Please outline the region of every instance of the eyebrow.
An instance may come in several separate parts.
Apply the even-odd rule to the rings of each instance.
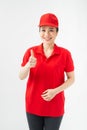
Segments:
[[[51,27],[50,27],[49,29],[55,29]]]

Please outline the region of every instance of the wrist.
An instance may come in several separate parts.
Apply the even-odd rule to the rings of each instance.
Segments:
[[[54,88],[55,95],[57,95],[59,92],[59,87],[55,87],[57,88]]]
[[[28,62],[25,67],[26,67],[27,70],[30,70],[31,66],[30,68],[30,63]]]

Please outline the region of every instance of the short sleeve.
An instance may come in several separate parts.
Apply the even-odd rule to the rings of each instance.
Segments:
[[[25,53],[22,60],[21,66],[25,66],[29,59],[30,55],[30,50],[28,49]]]
[[[69,72],[74,70],[74,63],[70,52],[68,50],[66,57],[66,61],[65,72]]]

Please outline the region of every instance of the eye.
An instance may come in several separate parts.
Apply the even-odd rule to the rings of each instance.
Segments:
[[[54,30],[52,29],[50,29],[50,32],[54,32]]]
[[[43,32],[45,32],[45,29],[40,30]]]

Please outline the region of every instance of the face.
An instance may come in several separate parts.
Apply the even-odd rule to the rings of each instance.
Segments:
[[[40,36],[42,40],[43,43],[47,44],[54,43],[55,40],[58,32],[57,31],[55,27],[46,26],[42,26],[41,28],[40,26]]]

